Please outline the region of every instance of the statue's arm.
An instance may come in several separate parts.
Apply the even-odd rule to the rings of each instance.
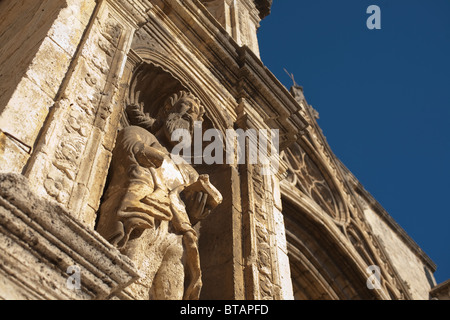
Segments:
[[[188,210],[191,221],[194,226],[197,222],[198,222],[205,219],[210,215],[212,208],[208,207],[207,204],[208,199],[209,195],[207,193],[201,192],[197,192],[196,194],[191,197],[188,201]]]

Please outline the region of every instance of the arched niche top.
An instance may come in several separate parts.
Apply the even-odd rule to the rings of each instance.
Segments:
[[[181,91],[191,92],[198,97],[198,95],[184,85],[170,73],[166,71],[161,67],[150,63],[141,63],[135,70],[131,79],[127,96],[127,102],[143,106],[143,112],[148,116],[152,118],[156,118],[160,110],[171,96]],[[206,130],[215,127],[208,112],[204,118],[203,129]],[[130,122],[127,116],[125,116],[125,126],[130,125]],[[206,110],[207,108],[200,97],[199,98]]]
[[[328,227],[318,219],[308,214],[296,200],[284,195],[282,201],[283,213],[286,229],[286,237],[293,284],[296,299],[317,299],[321,300],[334,299],[348,300],[359,299],[369,300],[383,298],[381,291],[367,289],[366,284],[367,277],[366,266],[361,260],[357,260],[350,249],[349,244],[341,240],[341,235]]]
[[[152,64],[142,63],[135,71],[131,80],[128,95],[128,101],[139,105],[143,105],[144,109],[144,113],[153,118],[156,117],[160,109],[168,98],[173,94],[182,90],[187,91],[189,90],[181,84],[181,83],[169,73],[163,70],[162,68]]]
[[[194,76],[195,72],[189,71],[187,67],[182,67],[177,63],[171,60],[169,56],[156,51],[152,51],[149,47],[139,47],[132,51],[138,58],[139,62],[135,63],[134,71],[129,84],[129,97],[136,96],[139,102],[144,103],[145,107],[145,112],[154,117],[169,96],[182,90],[188,91],[199,98],[205,108],[206,112],[204,119],[204,129],[215,128],[225,133],[225,130],[233,127],[233,119],[216,103],[219,99],[215,96],[200,83],[202,81]]]

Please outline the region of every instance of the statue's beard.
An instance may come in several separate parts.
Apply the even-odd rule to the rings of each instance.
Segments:
[[[186,130],[190,135],[192,138],[193,132],[193,127],[191,119],[187,116],[182,118],[179,114],[175,113],[171,113],[173,114],[169,114],[165,123],[165,129],[167,137],[172,141],[172,137],[174,132],[179,129]]]

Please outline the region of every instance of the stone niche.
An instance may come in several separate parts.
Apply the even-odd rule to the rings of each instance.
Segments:
[[[169,247],[162,252],[150,241],[143,243],[140,239],[147,237],[150,231],[140,230],[130,233],[129,245],[119,243],[122,252],[132,258],[141,274],[146,274],[117,297],[123,299],[181,299],[185,290],[185,299],[199,299],[200,291],[194,294],[189,293],[188,276],[184,290],[180,279],[185,272],[191,279],[196,272],[202,273],[204,261],[210,261],[200,245],[200,253],[193,253],[198,256],[194,270],[190,267],[190,263],[194,263],[192,257],[186,249],[190,246],[186,242],[186,233],[196,234],[193,246],[197,246],[198,238],[203,239],[203,224],[191,215],[191,200],[198,195],[208,194],[207,206],[214,201],[211,216],[217,216],[221,210],[215,206],[222,204],[222,194],[227,194],[226,186],[218,181],[224,181],[223,170],[209,170],[204,165],[193,165],[189,170],[207,179],[203,187],[188,187],[180,193],[181,206],[186,206],[186,213],[183,208],[181,214],[188,214],[190,218],[188,230],[178,227],[174,220],[177,215],[173,207],[173,199],[168,199],[163,191],[156,199],[152,198],[158,189],[151,186],[145,197],[146,200],[134,206],[134,212],[145,212],[154,217],[155,222],[149,221],[150,229],[158,233],[163,239],[160,245]],[[190,89],[163,67],[142,61],[138,56],[132,57],[133,53],[129,58],[131,69],[125,100],[127,106],[123,111],[118,131],[125,132],[140,131],[144,139],[155,139],[154,146],[170,157],[169,153],[171,145],[168,139],[163,133],[166,123],[165,107],[170,109],[168,115],[179,114],[178,101],[193,100],[201,110],[202,131],[215,127],[202,101],[192,94]],[[106,185],[105,202],[100,208],[100,218],[97,230],[102,234],[110,234],[107,218],[103,219],[101,215],[110,215],[107,202],[115,200],[108,195],[116,191],[117,177],[122,161],[116,157],[122,143],[128,143],[120,135],[113,153],[113,159]],[[156,166],[150,170],[155,175],[161,174],[162,185],[173,178],[164,167],[165,162],[169,167],[171,160],[165,160],[162,167]],[[171,207],[173,213],[163,210],[165,200]],[[175,167],[174,175],[184,172],[183,166]],[[134,180],[144,178],[145,174],[137,173],[140,178],[129,176]],[[161,218],[161,214],[169,215],[174,214],[174,218]],[[164,283],[171,283],[171,291],[164,287]],[[145,256],[145,252],[158,251],[150,256]],[[179,264],[185,268],[171,268]],[[141,189],[149,187],[147,182]],[[153,273],[147,271],[150,265]],[[189,117],[193,116],[196,111],[192,111]],[[136,155],[137,163],[142,164]],[[128,195],[134,191],[125,191]],[[156,200],[160,205],[153,204]],[[163,232],[164,227],[169,229]]]

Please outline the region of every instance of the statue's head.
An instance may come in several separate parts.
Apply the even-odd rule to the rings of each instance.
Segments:
[[[203,122],[203,117],[206,112],[199,99],[190,93],[185,91],[181,91],[170,96],[165,102],[158,112],[156,119],[149,116],[149,114],[144,112],[144,103],[127,103],[126,110],[130,124],[133,125],[142,127],[154,134],[164,134],[164,139],[170,142],[174,131],[178,129],[186,129],[192,137],[194,128],[194,123],[198,121]]]
[[[199,99],[190,93],[185,91],[182,91],[171,96],[166,102],[158,117],[159,122],[162,124],[162,129],[169,141],[170,140],[175,130],[180,129],[184,129],[188,131],[192,137],[194,128],[194,122],[198,121],[202,122],[205,111]]]

